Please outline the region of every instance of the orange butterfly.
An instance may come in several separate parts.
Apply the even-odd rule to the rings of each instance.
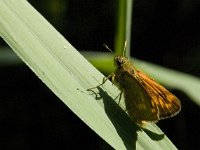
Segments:
[[[139,124],[143,124],[145,122],[158,122],[159,120],[168,118],[173,116],[180,112],[181,108],[181,103],[179,99],[162,86],[142,72],[136,69],[131,62],[126,57],[122,56],[115,56],[114,61],[116,68],[115,72],[110,74],[107,78],[103,80],[103,83],[97,86],[98,87],[105,83],[107,79],[111,79],[111,80],[121,91],[119,100],[123,93],[125,98],[125,103],[126,109],[131,119],[135,121]],[[111,51],[106,45],[104,45],[107,49]],[[90,90],[96,88],[96,87],[87,89]],[[126,48],[126,42],[125,45]]]
[[[113,73],[107,78],[111,78],[114,83],[118,86],[121,91],[121,94],[124,93],[126,109],[131,119],[135,120],[136,122],[140,124],[143,122],[156,122],[161,119],[165,119],[173,116],[177,114],[181,109],[181,103],[179,99],[154,80],[146,75],[142,72],[136,69],[133,65],[126,57],[122,56],[115,56],[114,59],[115,64],[117,68],[114,73]]]

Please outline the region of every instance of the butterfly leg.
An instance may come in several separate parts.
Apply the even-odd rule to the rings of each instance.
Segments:
[[[122,97],[123,92],[120,92],[120,93],[115,99],[118,97],[119,97],[119,100],[117,104],[119,105],[120,103],[120,101]]]
[[[109,79],[111,79],[112,83],[114,80],[115,75],[116,74],[112,73],[107,77],[104,77],[102,83],[94,87],[87,89],[87,91],[93,91],[93,89],[97,88],[103,85],[104,83],[105,85],[105,82]]]

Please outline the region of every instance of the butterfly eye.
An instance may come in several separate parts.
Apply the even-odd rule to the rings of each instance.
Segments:
[[[121,66],[122,62],[120,59],[117,59],[116,62],[117,66]]]
[[[115,65],[118,66],[122,66],[124,62],[124,61],[122,57],[116,56],[115,59]]]

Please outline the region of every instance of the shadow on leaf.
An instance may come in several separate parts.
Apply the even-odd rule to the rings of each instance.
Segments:
[[[151,131],[145,128],[143,128],[139,126],[129,118],[125,111],[114,101],[112,97],[111,97],[104,91],[99,87],[96,88],[100,91],[99,92],[98,94],[93,91],[92,91],[96,98],[96,100],[98,100],[102,99],[104,104],[104,108],[107,115],[116,129],[116,130],[118,134],[122,140],[127,150],[128,149],[136,149],[137,133],[139,131],[144,131],[152,140],[157,141],[161,140],[163,139],[165,135],[163,134],[158,134]]]

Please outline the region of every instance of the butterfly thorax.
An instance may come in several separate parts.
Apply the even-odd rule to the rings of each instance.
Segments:
[[[124,79],[125,81],[124,74],[130,74],[134,76],[136,71],[132,64],[128,59],[127,57],[121,56],[115,56],[114,58],[114,62],[116,67],[115,74],[115,82],[119,83],[118,84],[118,86],[121,90],[123,87],[124,80],[123,82]]]

